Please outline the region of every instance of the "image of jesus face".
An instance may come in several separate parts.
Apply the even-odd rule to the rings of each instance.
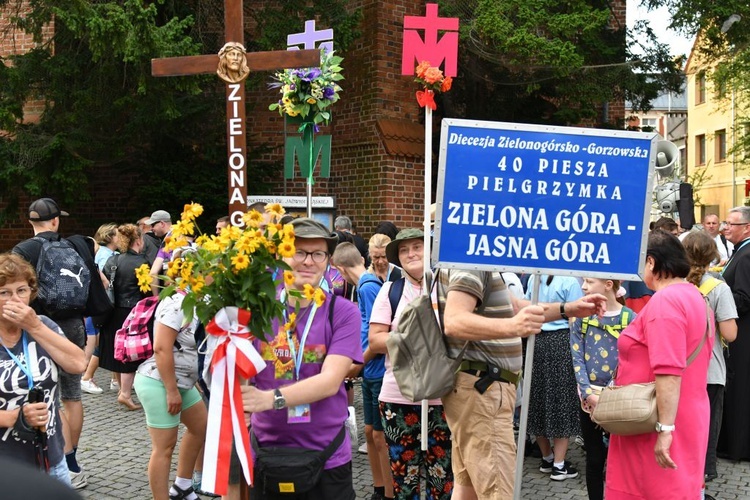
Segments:
[[[217,73],[220,78],[228,83],[236,83],[240,82],[246,78],[250,71],[248,66],[244,47],[240,44],[233,42],[229,42],[219,51],[219,64],[217,69]]]
[[[227,68],[231,71],[236,72],[240,71],[242,59],[244,58],[244,54],[238,49],[234,48],[228,51],[226,55],[227,63]]]

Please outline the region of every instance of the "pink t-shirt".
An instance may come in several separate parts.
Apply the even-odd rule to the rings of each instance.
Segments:
[[[397,306],[395,315],[391,324],[392,311],[388,295],[393,282],[386,282],[379,291],[374,303],[370,318],[370,324],[374,323],[390,325],[389,331],[396,330],[399,318],[406,305],[423,293],[421,285],[415,285],[406,280],[403,293]],[[384,402],[408,405],[418,404],[405,398],[400,391],[393,372],[389,357],[386,353],[385,365],[386,371],[383,380],[379,400]],[[442,401],[438,399],[429,400],[429,405],[442,405]],[[437,301],[435,288],[433,290],[432,297],[433,301]]]

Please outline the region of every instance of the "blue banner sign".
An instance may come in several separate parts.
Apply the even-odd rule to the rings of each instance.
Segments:
[[[440,267],[553,274],[586,277],[638,280],[643,272],[654,176],[655,148],[658,134],[625,131],[444,119],[442,125],[434,251],[434,258]]]

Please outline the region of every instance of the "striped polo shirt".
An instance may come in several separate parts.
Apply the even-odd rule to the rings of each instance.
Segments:
[[[445,308],[445,302],[448,291],[460,291],[473,296],[477,299],[477,306],[476,313],[489,318],[511,318],[514,314],[511,293],[504,282],[500,273],[483,271],[455,270],[440,270],[438,277],[438,293],[441,315]],[[522,368],[522,344],[520,336],[515,338],[478,341],[470,341],[464,356],[464,360],[484,362],[518,373]],[[466,340],[450,337],[446,337],[449,357],[457,358]]]

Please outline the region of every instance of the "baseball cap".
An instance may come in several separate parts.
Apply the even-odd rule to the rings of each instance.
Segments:
[[[150,218],[145,221],[145,224],[151,225],[160,222],[171,222],[171,215],[167,211],[161,210],[157,210],[151,214]]]
[[[401,266],[398,249],[400,242],[415,239],[424,239],[424,234],[423,230],[416,228],[408,228],[402,230],[397,234],[396,238],[386,245],[386,256],[389,262],[399,266]]]
[[[30,221],[48,221],[60,216],[69,216],[67,212],[61,210],[56,202],[50,198],[41,198],[31,203],[28,212],[28,217]]]
[[[295,238],[304,239],[323,239],[327,242],[329,254],[333,254],[334,251],[338,242],[338,238],[337,235],[333,234],[321,223],[313,219],[305,217],[294,219],[290,224],[294,227]]]

